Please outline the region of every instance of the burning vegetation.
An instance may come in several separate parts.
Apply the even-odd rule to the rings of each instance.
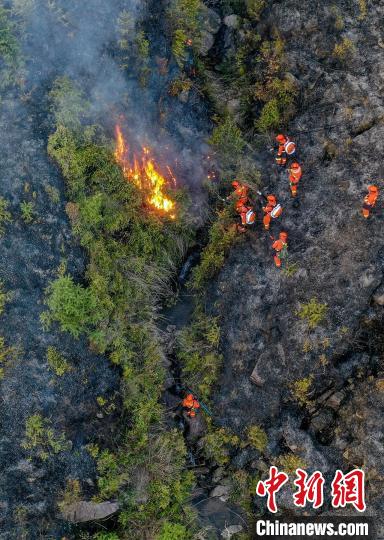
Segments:
[[[176,180],[173,175],[171,169],[167,166],[168,177],[163,175],[151,155],[149,148],[145,147],[142,148],[142,153],[140,157],[133,153],[125,140],[121,127],[117,124],[115,128],[116,140],[115,159],[122,169],[124,176],[128,181],[133,183],[142,191],[146,194],[146,200],[148,205],[163,214],[166,214],[173,219],[175,218],[175,202],[168,197],[166,193],[166,189],[171,183],[176,184]]]

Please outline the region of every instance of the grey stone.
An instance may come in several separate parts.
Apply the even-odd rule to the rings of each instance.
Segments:
[[[240,525],[228,525],[221,533],[221,537],[226,540],[230,540],[235,534],[240,533],[243,529],[244,528]]]
[[[224,24],[228,27],[232,29],[236,29],[238,28],[240,24],[240,20],[238,16],[234,14],[230,15],[229,15],[224,18]]]
[[[67,521],[74,523],[83,523],[106,518],[118,512],[119,508],[119,504],[116,502],[110,502],[96,503],[85,501],[80,501],[62,508],[61,511],[62,517]]]

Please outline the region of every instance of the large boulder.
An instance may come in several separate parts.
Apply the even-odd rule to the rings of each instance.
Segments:
[[[64,519],[72,523],[82,523],[89,522],[106,518],[118,512],[119,508],[119,503],[115,502],[109,502],[95,503],[87,501],[79,501],[61,508],[61,514]]]

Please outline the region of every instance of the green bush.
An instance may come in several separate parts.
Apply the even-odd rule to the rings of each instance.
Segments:
[[[167,522],[165,522],[162,527],[161,531],[157,537],[156,535],[156,540],[187,540],[192,537],[191,535],[191,531],[187,529],[184,525]]]
[[[247,442],[252,446],[261,452],[265,451],[268,441],[267,436],[265,432],[259,425],[253,425],[248,428],[247,435]]]
[[[27,224],[31,224],[35,219],[36,216],[35,211],[35,206],[34,202],[30,201],[30,202],[23,201],[20,205],[20,208],[23,221]]]
[[[183,379],[189,385],[197,391],[199,396],[203,399],[208,399],[213,385],[216,381],[222,364],[222,356],[219,352],[220,330],[217,319],[204,314],[202,310],[195,310],[193,319],[191,324],[183,329],[179,334],[177,338],[177,355],[182,365]]]
[[[222,466],[228,463],[230,459],[230,455],[233,448],[239,445],[239,440],[237,436],[232,434],[223,428],[218,429],[216,428],[211,428],[208,434],[203,437],[203,448],[205,456],[214,463]]]
[[[43,322],[47,323],[54,321],[59,323],[62,330],[70,332],[74,337],[78,337],[83,332],[87,331],[103,318],[104,314],[100,310],[100,306],[97,297],[90,287],[86,288],[74,283],[72,277],[67,274],[58,278],[50,284],[47,290],[47,296],[46,303],[50,311],[43,318]]]
[[[167,18],[170,28],[170,32],[172,36],[172,51],[176,60],[181,67],[186,59],[186,43],[187,39],[191,39],[196,48],[200,41],[200,16],[202,5],[201,0],[170,0],[167,10]]]
[[[279,127],[281,121],[279,105],[277,99],[273,99],[265,104],[262,110],[259,118],[256,122],[256,127],[260,132],[267,133],[268,131],[275,130]]]
[[[201,255],[201,259],[199,265],[194,268],[191,279],[191,286],[197,291],[202,291],[209,280],[213,278],[222,267],[226,256],[230,248],[234,244],[237,237],[237,230],[231,210],[225,210],[218,213],[218,219],[212,225],[209,232],[209,240]]]
[[[5,305],[11,298],[11,294],[3,290],[4,285],[2,281],[0,279],[0,315],[3,313]]]
[[[57,376],[61,377],[66,373],[71,371],[72,369],[71,365],[67,362],[65,358],[60,354],[58,350],[53,347],[48,347],[47,352],[47,360],[49,367],[55,372]]]
[[[288,453],[280,456],[276,461],[276,465],[282,469],[285,472],[290,475],[295,475],[298,468],[304,469],[308,468],[306,462],[298,456],[292,453]]]
[[[266,5],[266,0],[246,0],[246,4],[247,12],[250,18],[255,20],[256,21],[260,20],[260,16]]]
[[[25,426],[25,439],[23,440],[21,445],[24,449],[35,450],[39,458],[46,460],[51,453],[56,454],[71,448],[71,442],[66,440],[64,434],[56,434],[51,426],[51,422],[47,419],[43,418],[42,415],[37,413],[27,418]]]
[[[236,124],[233,118],[229,115],[225,116],[214,129],[211,137],[209,141],[215,151],[218,155],[223,171],[231,173],[235,170],[245,146],[245,141],[243,138],[241,130]]]
[[[84,98],[83,94],[79,88],[67,77],[60,77],[54,81],[53,87],[50,93],[50,98],[52,103],[51,108],[55,115],[56,123],[59,125],[69,129],[78,130],[80,129],[82,120],[86,117],[86,113],[88,112],[89,104]]]
[[[319,325],[325,319],[328,309],[327,303],[320,303],[316,298],[312,298],[309,302],[300,305],[300,307],[297,313],[300,319],[305,320],[309,328],[313,329]]]
[[[5,229],[4,225],[12,221],[11,215],[9,211],[8,212],[9,203],[2,197],[0,197],[0,237],[4,234],[5,230]]]
[[[333,55],[338,61],[343,62],[352,56],[353,53],[355,49],[355,47],[352,41],[348,38],[344,37],[341,42],[336,44],[333,51]]]
[[[1,60],[0,85],[0,89],[4,89],[11,85],[15,85],[20,79],[20,83],[23,76],[23,60],[21,55],[20,46],[16,36],[16,29],[9,16],[9,11],[3,7],[0,7],[0,54]]]
[[[302,406],[310,406],[312,402],[311,403],[310,397],[311,389],[314,377],[312,375],[295,381],[290,385],[292,394],[295,400]]]

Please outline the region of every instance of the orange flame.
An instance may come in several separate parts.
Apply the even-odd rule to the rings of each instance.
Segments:
[[[150,156],[150,149],[144,146],[140,161],[135,155],[132,162],[129,157],[129,148],[126,143],[121,129],[118,124],[115,129],[116,133],[116,146],[114,155],[117,162],[120,166],[126,179],[135,184],[139,189],[148,193],[147,200],[149,205],[161,212],[168,213],[172,212],[175,208],[175,202],[165,195],[164,190],[168,182],[164,176],[159,172],[153,160]],[[172,219],[176,216],[169,214]],[[175,180],[172,174],[170,173],[174,182]]]

